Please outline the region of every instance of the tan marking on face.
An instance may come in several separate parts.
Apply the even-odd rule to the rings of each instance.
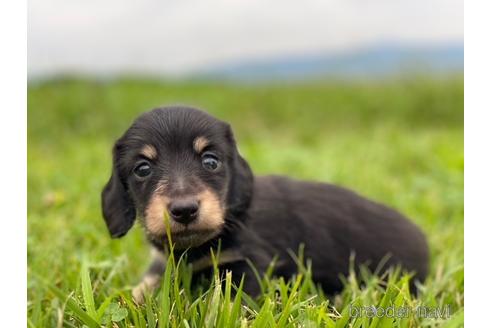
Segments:
[[[177,249],[198,246],[219,234],[221,229],[224,224],[224,218],[225,212],[217,195],[207,188],[197,195],[200,205],[198,219],[187,226],[178,223],[171,219],[168,221],[172,239]],[[160,192],[155,191],[145,211],[145,224],[146,228],[151,234],[159,236],[166,236],[166,224],[164,218],[164,214],[171,199]]]
[[[209,145],[209,140],[202,136],[203,137],[198,137],[194,140],[193,145],[194,150],[199,154],[203,151],[205,147]]]
[[[197,196],[200,202],[199,217],[198,223],[204,228],[213,229],[217,229],[221,227],[224,223],[224,210],[219,199],[217,195],[210,190],[206,189]]]
[[[154,159],[157,158],[157,151],[155,147],[151,145],[146,145],[140,150],[140,154],[150,159]]]
[[[166,235],[166,226],[164,220],[164,211],[167,211],[167,206],[169,203],[169,198],[158,193],[155,193],[152,197],[145,211],[145,223],[146,227],[152,234],[159,235]]]

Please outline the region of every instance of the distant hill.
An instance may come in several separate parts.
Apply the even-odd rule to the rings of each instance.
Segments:
[[[251,80],[302,79],[307,78],[326,77],[369,78],[408,73],[425,73],[436,74],[462,72],[464,65],[464,49],[462,44],[451,44],[453,45],[427,46],[392,46],[384,45],[348,52],[310,54],[264,59],[255,59],[221,65],[196,74],[200,78]]]

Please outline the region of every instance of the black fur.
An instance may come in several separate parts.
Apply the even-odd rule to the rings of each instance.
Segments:
[[[136,214],[135,207],[131,198],[127,191],[127,187],[121,175],[122,175],[121,171],[117,166],[118,164],[116,160],[120,155],[119,143],[117,142],[113,149],[113,171],[109,181],[104,188],[102,193],[103,215],[112,238],[118,238],[124,236],[132,226],[135,220]]]
[[[229,125],[195,109],[183,107],[171,107],[153,110],[140,116],[114,147],[113,173],[102,194],[103,214],[112,237],[121,237],[130,229],[137,213],[142,217],[146,206],[158,181],[164,179],[169,182],[168,196],[196,193],[201,184],[213,190],[225,208],[225,223],[216,237],[188,250],[189,259],[194,260],[209,254],[211,247],[216,248],[220,241],[222,249],[234,249],[253,262],[260,272],[264,271],[273,258],[277,257],[276,275],[289,277],[296,272],[297,266],[288,251],[297,252],[300,246],[304,243],[304,256],[312,261],[313,279],[329,293],[337,292],[343,287],[339,276],[348,274],[351,254],[355,256],[355,268],[363,264],[374,270],[388,254],[389,258],[383,268],[399,265],[404,269],[415,273],[415,278],[422,281],[428,272],[428,248],[425,237],[417,227],[398,212],[341,187],[324,183],[300,181],[280,176],[254,177],[247,163],[239,154]],[[144,184],[138,183],[132,175],[132,170],[138,158],[137,151],[145,144],[153,144],[159,152],[152,178]],[[221,169],[216,173],[204,172],[200,165],[200,158],[192,154],[191,145],[194,138],[205,135],[223,163]],[[221,269],[231,269],[236,282],[246,273],[245,290],[253,294],[260,292],[256,280],[245,260],[224,264]],[[162,251],[166,244],[165,236],[153,234],[146,231],[150,242]],[[173,182],[176,176],[186,176],[186,186],[179,190],[175,188]],[[142,218],[142,222],[145,228],[146,220]]]

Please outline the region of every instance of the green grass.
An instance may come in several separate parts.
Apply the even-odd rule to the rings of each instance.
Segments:
[[[200,82],[174,83],[169,82],[125,80],[106,82],[63,80],[29,85],[28,96],[28,323],[30,327],[81,326],[96,327],[100,325],[113,326],[232,327],[246,326],[337,327],[459,327],[463,325],[464,290],[463,245],[463,77],[458,76],[450,79],[430,79],[418,78],[371,82],[318,82],[278,85],[240,85]],[[300,261],[300,274],[288,281],[262,276],[264,293],[259,299],[252,299],[231,285],[229,276],[221,283],[215,279],[198,289],[190,289],[190,268],[181,261],[169,266],[161,289],[142,306],[138,307],[131,302],[130,290],[139,280],[149,261],[148,250],[141,229],[137,226],[122,240],[110,240],[101,216],[100,191],[110,175],[110,150],[113,142],[139,113],[160,105],[178,103],[196,105],[232,124],[242,153],[257,174],[275,173],[340,184],[399,209],[417,223],[427,234],[431,249],[431,273],[416,298],[408,293],[407,276],[391,271],[387,285],[379,285],[380,279],[367,273],[347,277],[345,290],[337,296],[325,296],[310,279],[309,261]],[[450,306],[452,316],[446,320],[411,316],[405,319],[350,317],[350,308],[368,305],[387,307],[393,304],[414,309],[419,306],[438,307]]]

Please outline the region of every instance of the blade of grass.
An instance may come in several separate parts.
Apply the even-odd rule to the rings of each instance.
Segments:
[[[54,294],[61,299],[67,299],[66,304],[67,308],[71,310],[76,316],[76,318],[88,326],[88,327],[93,328],[100,327],[99,323],[80,307],[78,305],[76,301],[70,296],[65,295],[62,291],[53,285],[49,284],[47,286],[50,291]]]
[[[97,318],[98,316],[95,308],[95,304],[93,294],[91,281],[89,271],[88,264],[85,259],[82,264],[80,276],[81,282],[81,286],[82,294],[84,301],[85,308],[89,315],[93,318]]]
[[[228,327],[232,327],[238,320],[240,316],[241,310],[242,299],[243,293],[244,277],[243,277],[240,282],[239,286],[236,289],[236,293],[232,307],[230,316],[228,321],[227,324]]]
[[[215,327],[216,319],[218,315],[219,305],[219,304],[221,300],[221,282],[218,276],[219,275],[216,275],[215,280],[215,285],[214,290],[212,296],[208,305],[208,310],[206,314],[205,323],[205,327]]]
[[[159,328],[168,327],[169,325],[171,309],[171,275],[175,270],[175,263],[173,247],[172,239],[169,222],[170,219],[167,211],[164,211],[164,221],[166,229],[166,232],[169,243],[169,254],[165,269],[165,271],[162,282],[161,297],[160,307],[159,322]]]
[[[159,323],[159,327],[163,328],[164,327],[168,327],[169,323],[170,315],[170,310],[171,306],[170,302],[171,298],[170,299],[171,289],[171,278],[172,264],[169,262],[174,261],[174,258],[172,252],[167,262],[163,279],[162,283],[161,298],[160,308]]]

